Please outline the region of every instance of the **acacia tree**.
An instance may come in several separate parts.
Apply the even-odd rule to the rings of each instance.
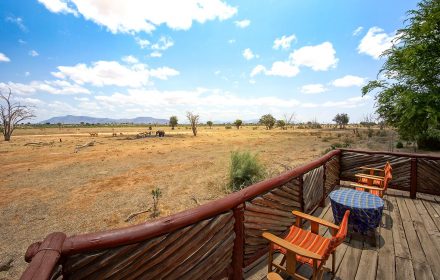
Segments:
[[[190,123],[193,134],[195,137],[197,134],[197,127],[199,119],[199,115],[197,115],[191,112],[187,112],[186,116]]]
[[[339,113],[334,117],[333,121],[336,122],[337,125],[339,125],[340,129],[345,129],[345,125],[347,125],[349,121],[349,119],[348,114],[344,113],[339,114]]]
[[[0,92],[0,115],[2,123],[1,124],[1,130],[4,136],[4,141],[10,141],[12,134],[16,127],[16,125],[25,120],[35,117],[30,106],[21,105],[20,103],[15,103],[11,100],[12,94],[11,88],[6,95]]]
[[[240,127],[241,125],[242,127],[242,122],[243,124],[242,120],[238,119],[234,121],[236,122],[233,123],[236,127],[238,130]]]
[[[285,129],[286,123],[284,120],[278,120],[277,122],[277,126],[281,128],[283,131]]]
[[[295,112],[292,113],[291,113],[289,117],[287,114],[282,115],[284,116],[284,121],[286,126],[292,125],[292,129],[294,129],[295,115],[296,115]]]
[[[265,125],[266,127],[266,129],[272,129],[276,122],[276,120],[271,114],[267,114],[265,115],[264,115],[260,118],[259,123]]]
[[[211,130],[213,123],[212,121],[211,121],[207,121],[207,124]]]
[[[178,120],[177,116],[171,116],[169,122],[170,127],[171,125],[172,130],[174,130],[174,129],[177,125],[178,124]]]
[[[384,78],[371,81],[361,89],[363,95],[373,91],[376,92],[376,110],[380,118],[390,125],[396,127],[401,138],[405,140],[417,141],[419,147],[440,149],[440,71],[439,63],[440,59],[440,0],[423,0],[418,5],[418,10],[410,10],[407,14],[406,26],[398,31],[392,47],[381,54],[387,58],[379,73]]]

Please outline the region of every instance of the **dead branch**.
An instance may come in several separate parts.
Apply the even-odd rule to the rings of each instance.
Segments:
[[[93,146],[95,145],[95,141],[91,141],[83,145],[77,145],[74,151],[76,153],[80,150],[87,147]]]
[[[200,204],[197,198],[193,195],[191,198],[197,205],[201,205]]]
[[[128,216],[125,220],[125,222],[128,222],[129,221],[136,216],[141,214],[144,213],[151,211],[151,208],[147,208],[149,209],[138,212],[133,213]]]
[[[52,146],[54,145],[54,141],[50,141],[52,142],[29,142],[23,145],[26,146],[35,146],[39,147],[44,146]]]

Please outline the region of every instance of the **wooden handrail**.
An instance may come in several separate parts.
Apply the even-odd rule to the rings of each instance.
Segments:
[[[436,156],[424,154],[416,153],[406,153],[396,152],[376,151],[369,151],[353,149],[342,148],[338,150],[340,150],[343,152],[353,152],[357,153],[375,155],[373,154],[386,155],[391,155],[400,157],[417,158],[424,158],[429,159],[440,160],[440,156]]]
[[[57,265],[62,253],[62,249],[63,243],[66,238],[66,234],[59,232],[50,233],[39,245],[37,249],[35,245],[31,249],[37,251],[33,252],[34,255],[30,263],[22,275],[20,279],[23,280],[45,280],[50,278],[54,270]]]

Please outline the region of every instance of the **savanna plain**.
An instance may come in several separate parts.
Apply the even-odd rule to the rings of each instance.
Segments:
[[[339,129],[329,127],[318,129],[302,129],[290,127],[286,130],[277,129],[267,130],[261,126],[244,126],[240,128],[225,129],[225,126],[199,127],[197,137],[193,136],[189,127],[180,126],[173,130],[168,127],[153,127],[153,135],[137,139],[137,133],[148,131],[148,127],[60,127],[17,129],[10,142],[0,141],[1,166],[0,171],[0,258],[7,269],[0,270],[0,279],[17,279],[25,268],[24,254],[29,244],[41,240],[50,232],[61,231],[69,235],[91,232],[133,225],[153,219],[151,210],[153,203],[152,190],[159,188],[162,194],[158,202],[159,218],[220,198],[228,194],[228,171],[232,151],[249,151],[257,154],[260,162],[265,166],[267,179],[320,156],[333,145],[340,145],[361,149],[395,151],[396,133],[392,130],[384,130],[359,128],[357,134],[354,127]],[[166,134],[163,138],[155,137],[154,132],[159,129],[165,130]],[[410,151],[412,147],[404,147],[401,151]],[[86,147],[76,150],[77,145]],[[93,142],[92,146],[83,145]],[[99,133],[91,137],[90,133]],[[131,214],[143,212],[135,216]]]

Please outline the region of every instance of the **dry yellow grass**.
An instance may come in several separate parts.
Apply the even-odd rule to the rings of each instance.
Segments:
[[[274,176],[289,167],[294,167],[320,156],[333,142],[353,142],[352,147],[387,150],[389,137],[378,137],[368,140],[364,131],[362,139],[355,137],[352,130],[302,130],[266,130],[262,127],[244,127],[240,130],[221,127],[200,127],[198,137],[193,137],[190,130],[181,127],[173,131],[166,127],[166,138],[150,138],[127,140],[128,136],[141,132],[142,128],[136,127],[115,128],[118,137],[112,137],[112,128],[66,128],[34,129],[18,130],[10,143],[0,141],[0,151],[2,166],[0,170],[0,253],[0,259],[13,258],[13,267],[5,272],[0,272],[0,278],[17,278],[26,267],[23,258],[26,248],[33,242],[41,240],[50,232],[63,231],[69,235],[119,227],[143,222],[150,219],[149,213],[140,214],[129,222],[124,221],[132,213],[148,209],[152,204],[151,190],[157,187],[162,189],[163,196],[158,203],[162,216],[169,215],[226,195],[226,187],[230,152],[234,150],[248,150],[259,153],[259,158],[269,171],[269,176]],[[96,139],[95,145],[74,153],[75,146],[86,143]],[[54,145],[38,147],[24,145],[29,142],[50,142]],[[89,132],[99,132],[99,137],[90,137]]]

